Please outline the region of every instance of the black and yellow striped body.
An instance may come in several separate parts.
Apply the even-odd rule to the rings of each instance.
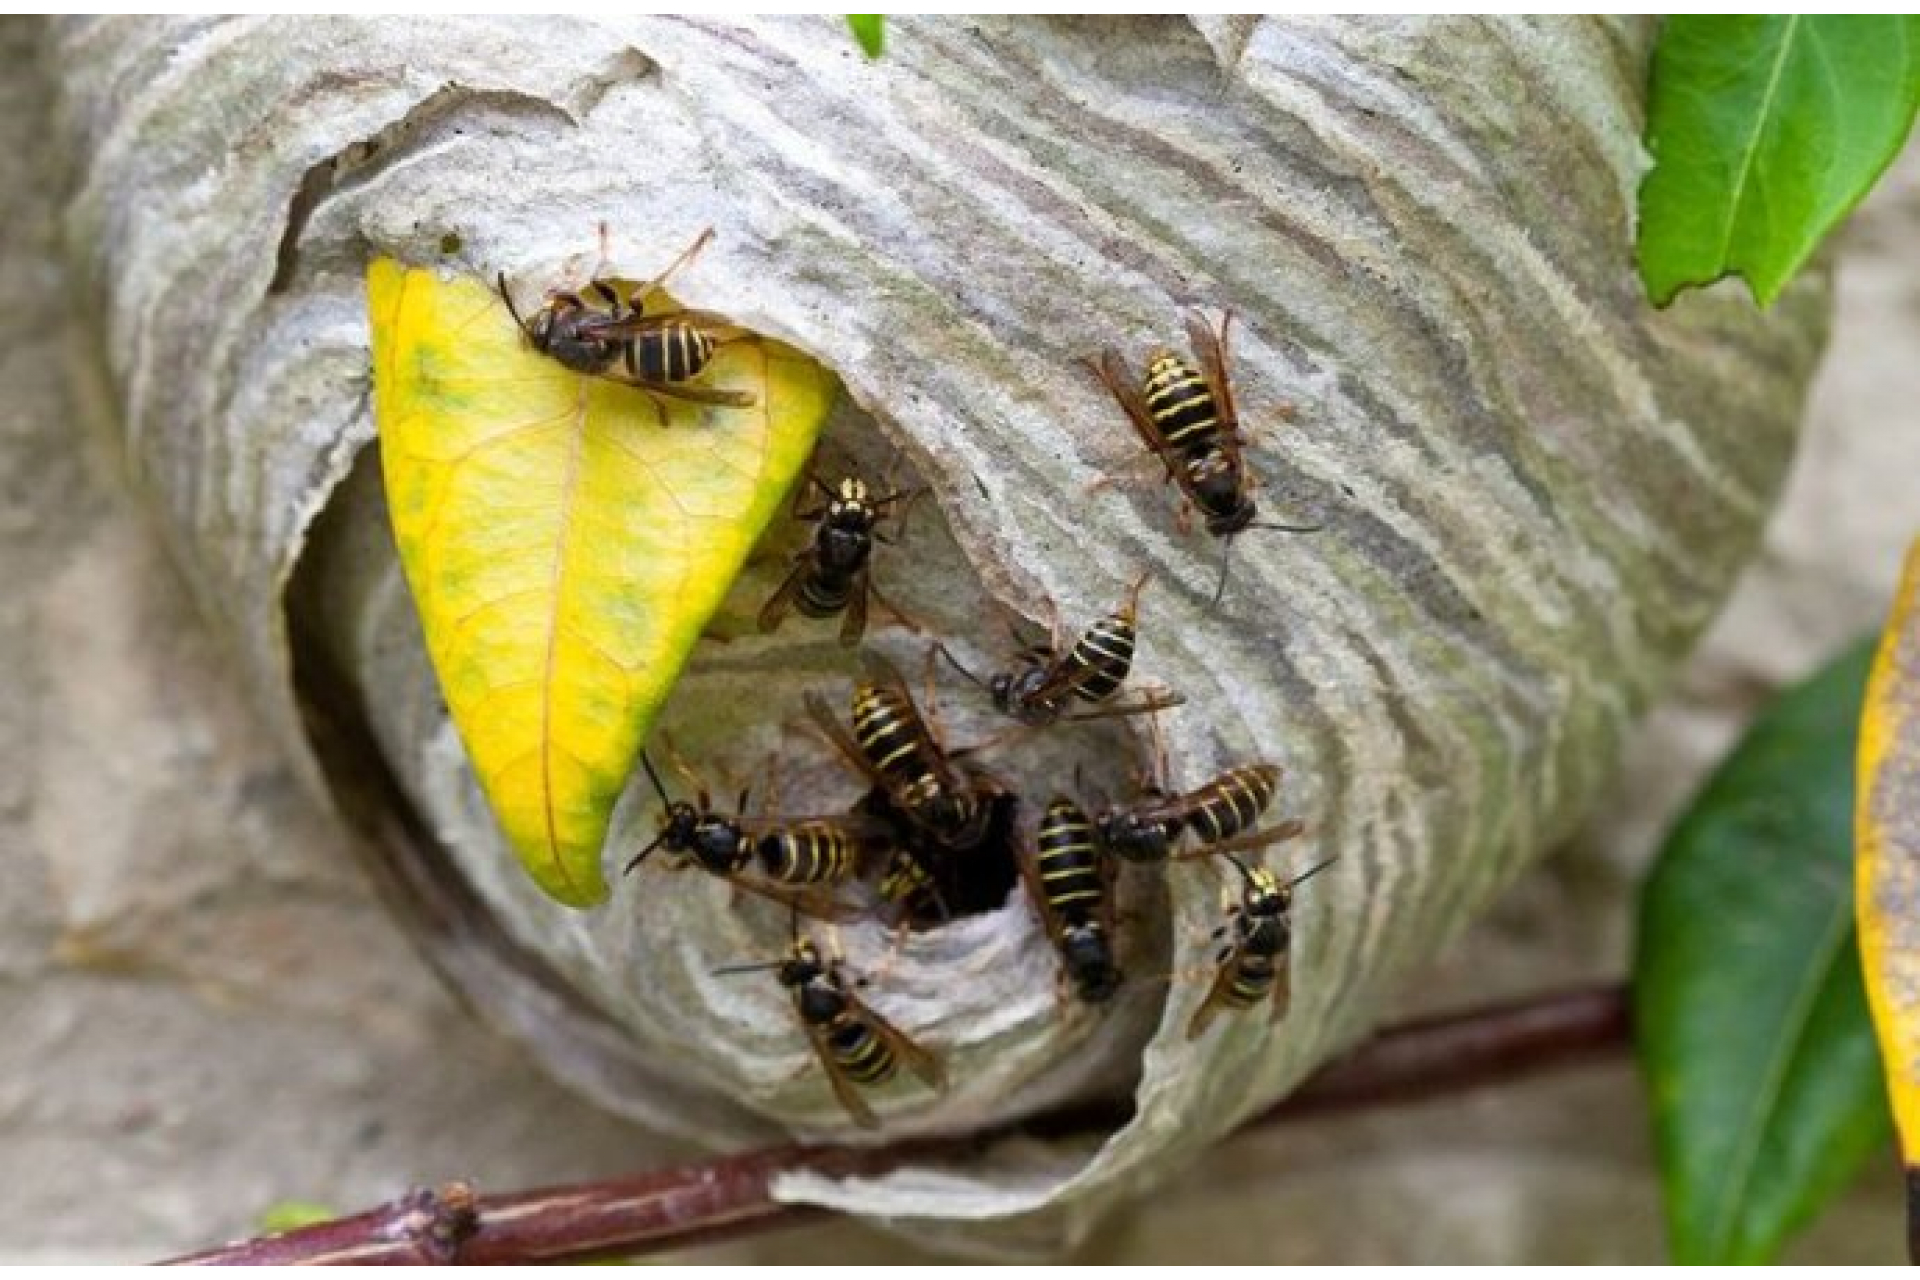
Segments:
[[[1080,998],[1089,1003],[1105,1002],[1118,990],[1122,976],[1115,962],[1109,880],[1092,821],[1077,803],[1065,797],[1056,797],[1047,807],[1039,825],[1029,888],[1043,899],[1037,904],[1049,923],[1049,930],[1067,975]]]
[[[942,839],[959,840],[979,826],[981,807],[975,798],[947,785],[940,749],[918,712],[904,693],[889,687],[864,682],[856,686],[852,707],[853,729],[856,742],[869,765],[884,782],[896,805],[914,821]]]
[[[1181,487],[1203,514],[1210,534],[1224,537],[1247,527],[1257,512],[1238,455],[1223,445],[1222,431],[1238,429],[1234,424],[1223,423],[1220,404],[1205,377],[1185,361],[1166,351],[1153,356],[1142,391],[1146,410],[1167,447],[1178,456],[1165,461],[1181,471]]]
[[[816,619],[837,616],[845,609],[849,601],[853,584],[851,579],[827,573],[816,564],[800,584],[793,598],[795,606],[803,616]]]
[[[631,371],[639,378],[647,382],[671,384],[687,381],[699,375],[711,360],[714,352],[714,341],[704,330],[691,322],[663,320],[658,327],[635,335],[630,340],[628,358]]]
[[[905,847],[896,847],[883,865],[876,891],[883,901],[905,907],[909,914],[917,914],[929,908],[944,916],[945,912],[937,881],[913,851]]]
[[[1286,959],[1290,941],[1290,928],[1287,916],[1290,894],[1266,868],[1253,868],[1241,903],[1235,909],[1232,922],[1233,944],[1220,956],[1220,962],[1232,966],[1226,986],[1220,993],[1221,1003],[1228,1008],[1245,1009],[1271,997]]]
[[[873,531],[881,512],[870,502],[866,485],[856,477],[843,480],[831,503],[821,515],[809,553],[809,564],[794,601],[803,615],[818,618],[835,616],[845,609],[857,581],[870,560],[873,544]]]
[[[1109,699],[1128,678],[1135,649],[1136,635],[1132,604],[1099,619],[1062,658],[1045,645],[1029,647],[1019,655],[1020,666],[994,676],[988,687],[997,710],[1035,728],[1050,725],[1059,718],[1069,695],[1092,703]]]
[[[799,885],[841,884],[851,880],[858,872],[862,841],[829,821],[799,823],[769,832],[759,839],[756,850],[762,869],[769,878],[786,884]]]
[[[1106,891],[1093,824],[1084,811],[1070,799],[1056,798],[1047,806],[1039,827],[1037,842],[1037,866],[1048,908],[1063,918],[1081,918],[1104,910]]]
[[[1251,828],[1276,795],[1281,770],[1271,765],[1256,764],[1234,767],[1182,798],[1185,826],[1196,834],[1203,845],[1217,844]]]
[[[1162,350],[1151,358],[1142,391],[1147,411],[1167,446],[1190,456],[1217,448],[1220,425],[1220,410],[1209,384],[1201,373],[1176,355]]]
[[[849,1078],[862,1085],[871,1086],[886,1082],[897,1073],[899,1062],[891,1049],[870,1025],[856,1017],[843,1002],[839,1011],[823,1025],[824,1035],[838,1069]]]
[[[1106,615],[1079,638],[1064,660],[1074,677],[1074,693],[1083,700],[1097,703],[1113,695],[1127,679],[1135,651],[1136,635],[1131,608]]]
[[[899,1065],[897,1056],[872,1025],[860,1016],[860,1007],[843,988],[838,973],[824,968],[810,947],[796,953],[782,969],[782,979],[793,992],[796,1011],[802,1022],[815,1032],[829,1060],[828,1068],[862,1085],[882,1084],[896,1074]]]

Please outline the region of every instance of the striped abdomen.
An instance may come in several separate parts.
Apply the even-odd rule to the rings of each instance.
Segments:
[[[801,582],[794,598],[796,607],[805,617],[822,618],[836,616],[844,610],[849,600],[852,587],[852,578],[831,572],[822,566],[814,565]]]
[[[1244,949],[1238,955],[1229,984],[1221,995],[1221,1002],[1231,1009],[1243,1009],[1254,1005],[1269,997],[1279,976],[1279,966],[1275,956]]]
[[[1234,767],[1185,797],[1186,824],[1204,844],[1220,843],[1251,827],[1277,793],[1280,770],[1272,765],[1257,764]]]
[[[1233,1008],[1245,1008],[1271,996],[1287,961],[1291,933],[1286,914],[1287,899],[1270,874],[1262,869],[1254,871],[1247,902],[1238,909],[1235,928],[1239,941],[1232,960],[1234,967],[1222,1002]]]
[[[677,383],[696,377],[712,359],[714,348],[713,340],[701,329],[692,323],[668,321],[656,328],[633,337],[633,359],[637,375],[643,380],[658,383]]]
[[[923,722],[908,700],[892,689],[864,683],[856,688],[852,706],[853,727],[856,740],[874,770],[902,789],[938,786],[931,758],[930,736]]]
[[[850,1007],[843,1007],[825,1027],[824,1037],[836,1065],[845,1076],[862,1085],[877,1085],[891,1078],[898,1069],[898,1060],[891,1048],[868,1024],[855,1015]]]
[[[1135,626],[1130,608],[1105,616],[1079,638],[1064,661],[1074,676],[1074,690],[1077,696],[1088,701],[1102,701],[1116,692],[1128,677],[1135,649]]]
[[[1083,810],[1070,799],[1056,798],[1047,806],[1038,831],[1036,864],[1049,910],[1064,919],[1082,919],[1101,910],[1107,888],[1101,871],[1093,825]]]
[[[1220,427],[1219,409],[1209,385],[1198,371],[1175,355],[1163,351],[1151,359],[1144,387],[1146,409],[1167,445],[1190,455],[1215,448]]]
[[[786,827],[762,837],[756,848],[762,867],[769,878],[788,884],[839,884],[851,879],[857,870],[860,843],[845,831],[828,822],[808,822]]]
[[[897,847],[889,857],[882,870],[876,891],[884,901],[916,907],[929,897],[937,898],[937,886],[931,874],[912,851],[904,847]]]

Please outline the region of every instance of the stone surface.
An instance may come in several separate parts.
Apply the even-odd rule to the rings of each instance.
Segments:
[[[464,1175],[496,1190],[660,1163],[676,1154],[565,1095],[445,997],[357,879],[338,837],[293,786],[230,679],[231,665],[193,613],[143,513],[121,495],[117,459],[77,436],[63,378],[63,340],[42,318],[60,283],[46,194],[59,180],[33,139],[33,77],[0,75],[0,575],[0,847],[10,854],[0,909],[0,1183],[14,1189],[0,1250],[10,1260],[143,1259],[246,1232],[264,1206],[290,1197],[358,1207],[412,1183]],[[1623,969],[1634,882],[1666,820],[1760,700],[1876,620],[1919,512],[1910,498],[1920,445],[1905,416],[1920,392],[1911,352],[1920,338],[1920,155],[1909,155],[1846,233],[1837,328],[1802,456],[1762,557],[1668,702],[1633,739],[1607,812],[1568,851],[1518,880],[1498,908],[1402,992],[1405,1009],[1451,1008]],[[1641,1097],[1630,1070],[1613,1068],[1236,1141],[1102,1234],[1088,1260],[1599,1261],[1657,1259],[1660,1225]],[[1801,1261],[1892,1261],[1900,1250],[1899,1198],[1890,1178],[1870,1181],[1795,1250]],[[731,1256],[832,1261],[904,1256],[900,1244],[839,1225],[728,1251]],[[29,66],[36,28],[0,22],[0,67]]]

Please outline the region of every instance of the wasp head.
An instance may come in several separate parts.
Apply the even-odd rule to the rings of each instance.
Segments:
[[[825,976],[826,968],[822,961],[817,947],[812,940],[803,938],[795,941],[789,955],[780,965],[778,976],[782,985],[791,988],[803,987]]]

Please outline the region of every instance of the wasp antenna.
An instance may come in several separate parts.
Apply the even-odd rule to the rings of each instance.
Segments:
[[[1296,886],[1315,875],[1338,860],[1337,857],[1327,859],[1317,864],[1288,881],[1285,887],[1290,889]]]
[[[667,835],[664,828],[654,839],[629,860],[623,871],[623,875],[630,874],[653,852],[661,845]]]
[[[943,643],[936,641],[935,647],[941,656],[958,672],[976,686],[985,689],[987,685],[959,661]]]
[[[523,336],[527,331],[527,325],[517,308],[510,293],[503,270],[497,273],[496,282],[498,291],[517,327],[521,329]]]
[[[671,801],[647,753],[643,750],[640,755],[645,771],[663,804],[671,805]]]
[[[1260,529],[1296,533],[1309,533],[1323,531],[1326,526],[1323,522],[1306,525],[1294,525],[1271,522],[1261,522],[1252,524],[1247,527]]]
[[[1235,866],[1249,885],[1253,884],[1253,878],[1251,870],[1240,858],[1229,852],[1222,855]],[[1314,870],[1319,870],[1318,866]]]
[[[1233,538],[1229,536],[1223,540],[1220,568],[1215,592],[1212,598],[1211,607],[1217,609],[1223,598],[1228,576],[1230,554]]]
[[[714,969],[709,972],[714,976],[730,976],[748,973],[769,971],[779,969],[784,961],[768,961],[748,964],[726,966]]]

